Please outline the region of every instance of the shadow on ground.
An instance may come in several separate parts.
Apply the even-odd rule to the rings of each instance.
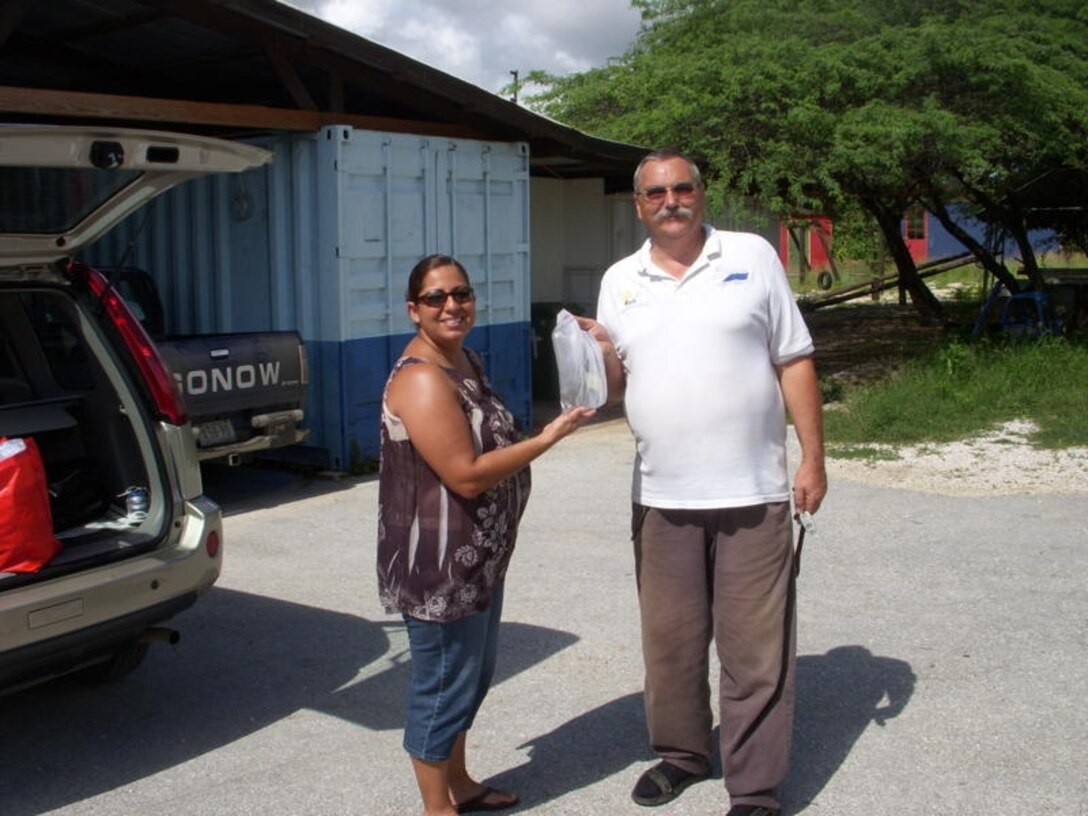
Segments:
[[[0,775],[4,816],[29,816],[57,809],[178,766],[256,732],[303,709],[320,711],[373,731],[402,728],[409,665],[397,644],[404,641],[402,623],[381,622],[233,590],[213,588],[202,603],[178,617],[175,624],[185,634],[178,647],[153,646],[144,665],[121,683],[88,688],[69,678],[0,698],[1,746],[5,758]],[[533,666],[577,641],[570,633],[517,623],[504,624],[505,647],[497,669],[496,684]]]
[[[875,656],[862,646],[843,646],[824,654],[799,657],[797,665],[798,699],[791,774],[780,794],[787,812],[801,812],[831,780],[865,730],[872,724],[880,726],[901,712],[912,696],[915,677],[908,663],[892,658]],[[626,771],[632,788],[640,774],[655,758],[647,742],[641,693],[625,695],[577,717],[517,747],[528,750],[529,761],[487,780],[491,785],[518,792],[522,801],[519,812],[564,796]],[[720,764],[715,760],[711,780],[704,784],[722,784]]]
[[[225,516],[233,515],[271,507],[350,489],[358,483],[377,479],[377,474],[361,476],[317,471],[314,467],[303,467],[274,461],[248,463],[234,467],[214,462],[203,463],[201,467],[204,493],[220,505]]]
[[[797,668],[798,696],[790,777],[781,792],[784,805],[789,812],[800,812],[817,797],[849,755],[863,732],[873,724],[880,727],[903,711],[913,694],[916,678],[908,662],[893,658],[877,656],[862,646],[852,645],[835,648],[820,656],[811,655],[799,657]]]

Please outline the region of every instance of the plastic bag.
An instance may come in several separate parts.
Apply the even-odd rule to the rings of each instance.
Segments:
[[[60,542],[54,537],[45,470],[38,448],[32,438],[0,438],[0,572],[35,572],[51,560],[60,549]]]
[[[590,333],[581,329],[573,315],[563,308],[558,312],[552,338],[559,378],[559,393],[561,406],[564,411],[576,406],[595,408],[602,406],[607,398],[607,383],[603,356],[599,345]]]

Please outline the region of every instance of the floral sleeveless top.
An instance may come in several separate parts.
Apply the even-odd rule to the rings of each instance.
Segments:
[[[492,589],[503,581],[515,544],[519,523],[530,493],[530,471],[528,467],[470,500],[447,489],[413,446],[400,419],[390,413],[383,394],[380,459],[378,546],[377,568],[380,599],[386,611],[430,621],[452,621],[489,607]],[[483,374],[480,360],[471,350],[465,350],[477,376],[473,379],[445,369],[455,386],[478,453],[512,445],[519,437],[512,417]],[[390,379],[404,366],[425,362],[419,358],[401,357],[394,366]]]

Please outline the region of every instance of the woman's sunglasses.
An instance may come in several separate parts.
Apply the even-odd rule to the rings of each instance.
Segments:
[[[474,289],[470,286],[464,285],[456,287],[448,292],[441,290],[431,290],[416,297],[416,302],[432,308],[440,308],[444,306],[448,298],[452,297],[457,304],[465,304],[471,302],[474,298]]]

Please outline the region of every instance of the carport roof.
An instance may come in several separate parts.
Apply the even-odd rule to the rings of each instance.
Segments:
[[[530,146],[533,174],[567,178],[603,177],[610,190],[629,190],[631,170],[645,151],[641,147],[594,138],[384,47],[273,0],[6,0],[0,9],[0,121],[71,122],[109,121],[116,125],[155,126],[233,136],[280,130],[314,130],[333,123],[371,129],[498,141],[526,141]]]

